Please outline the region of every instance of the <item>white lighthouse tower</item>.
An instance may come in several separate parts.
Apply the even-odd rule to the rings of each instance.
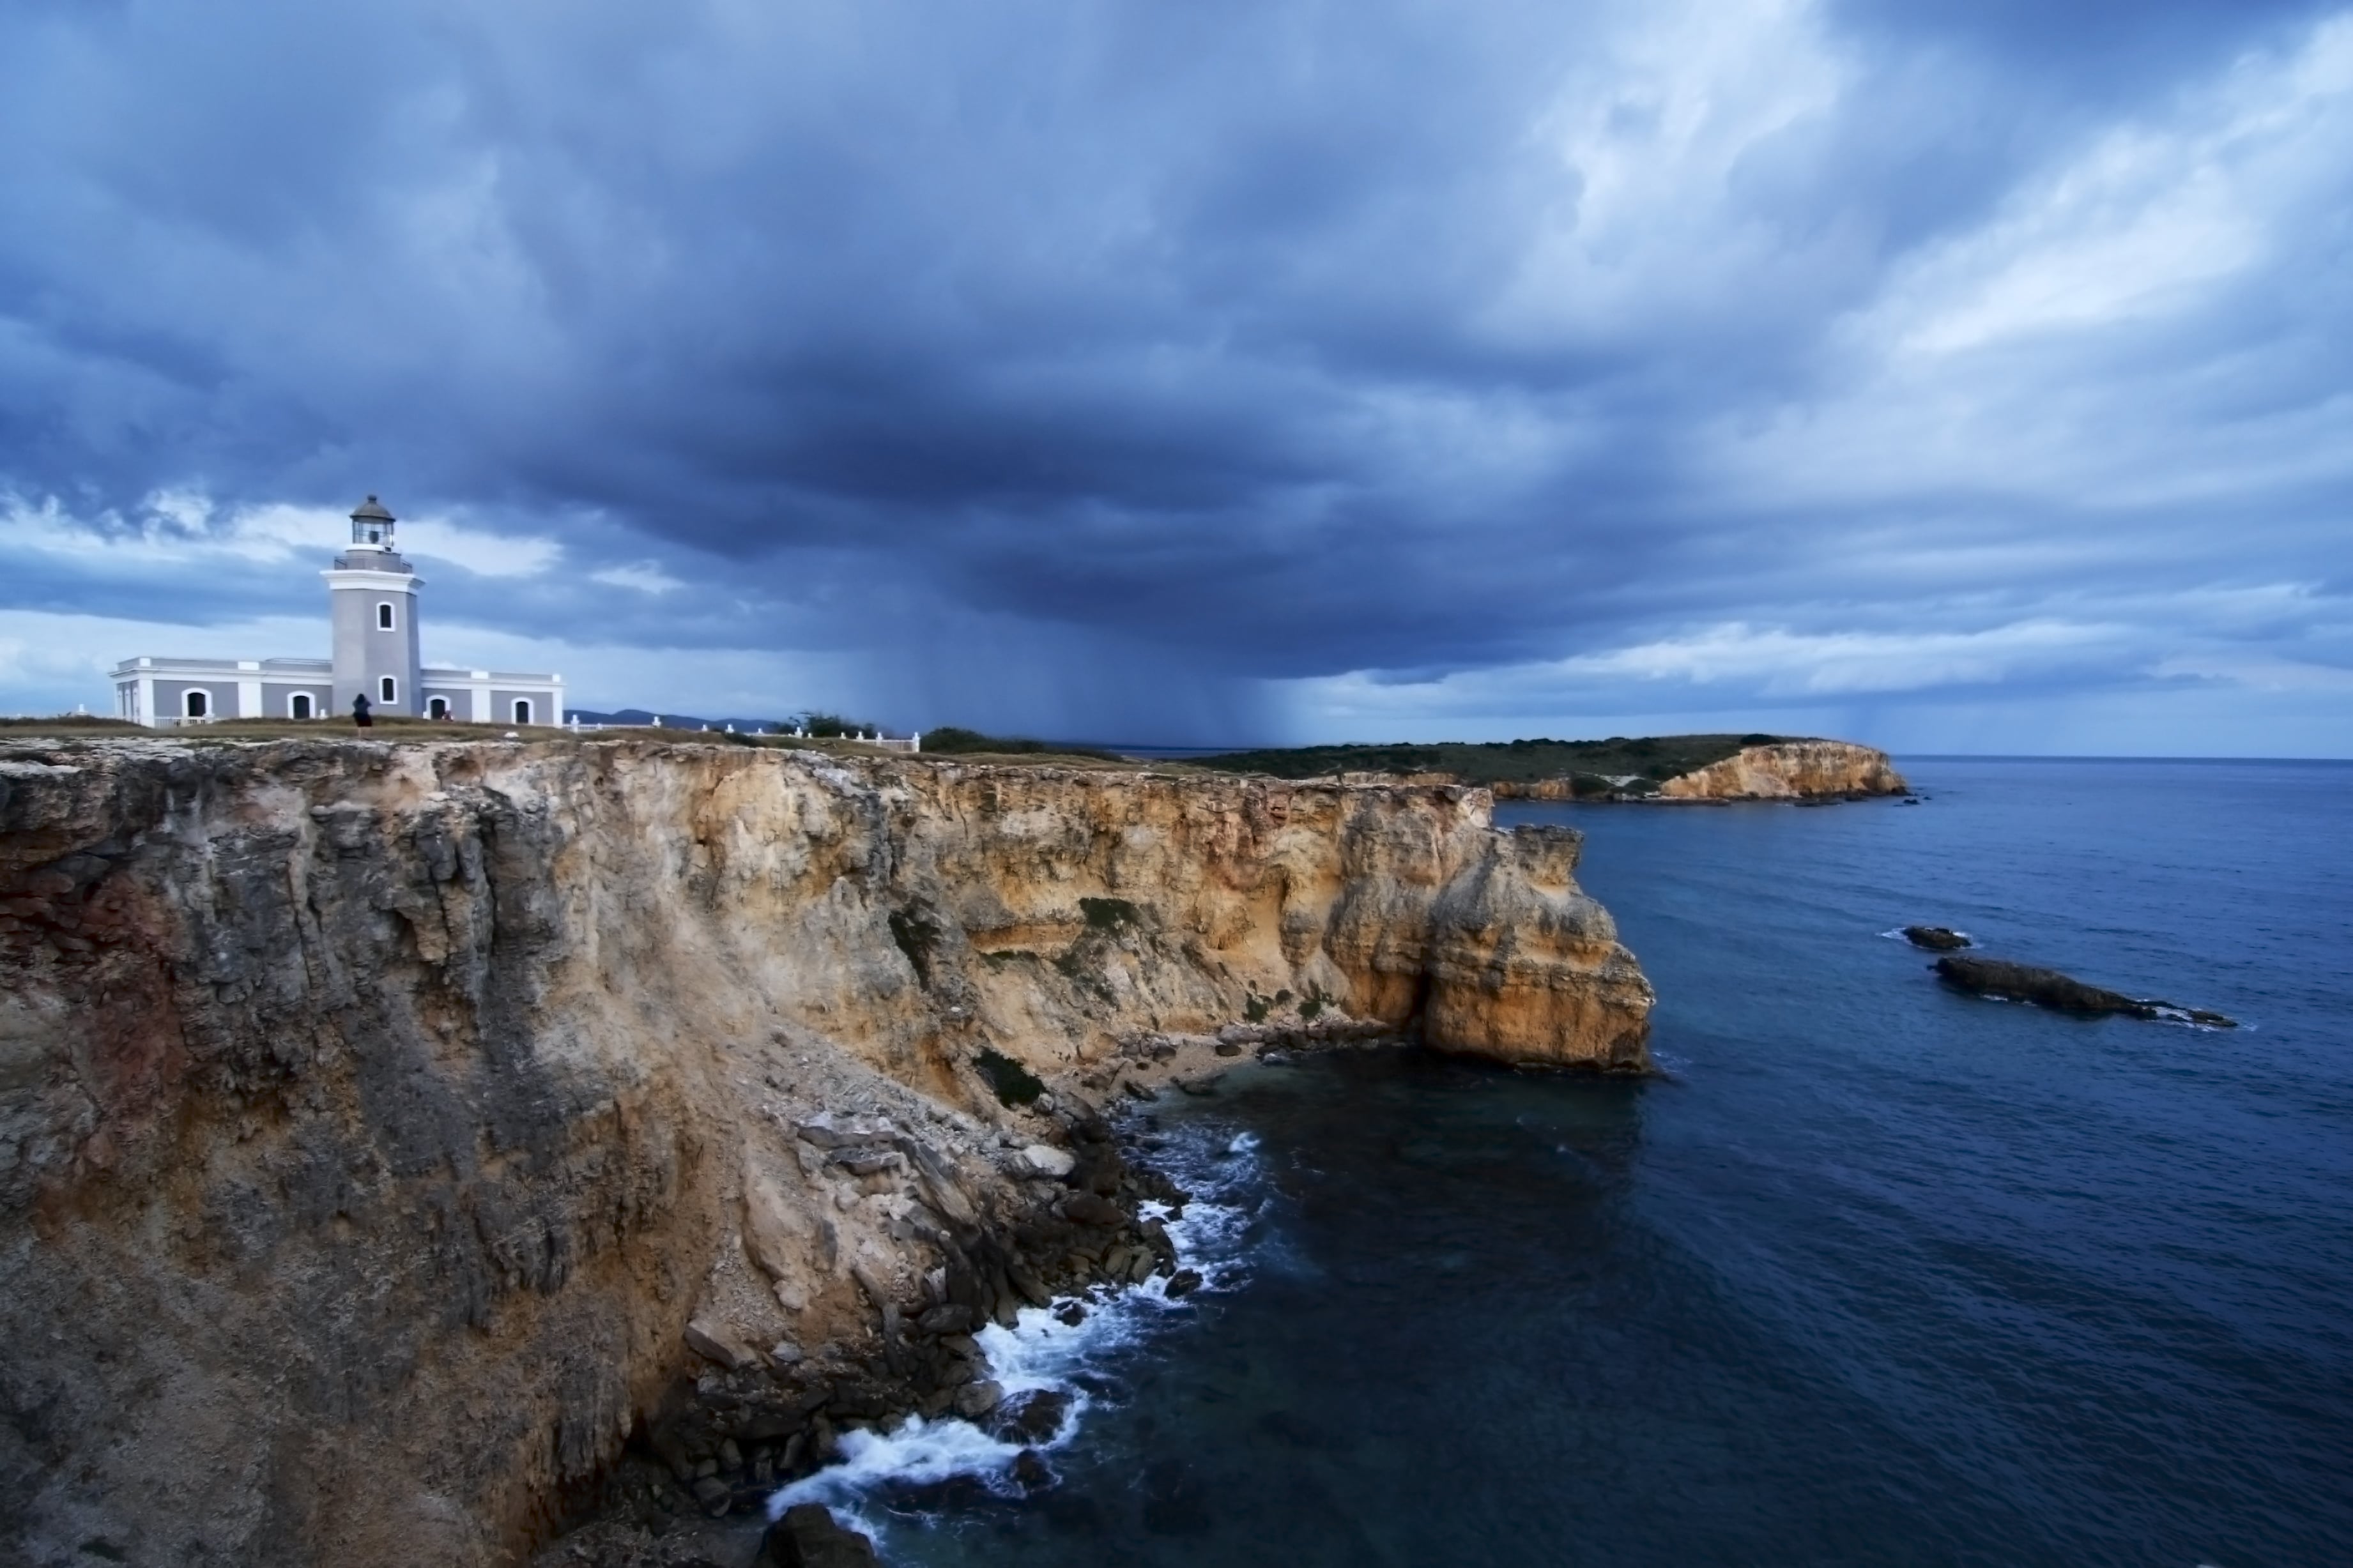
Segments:
[[[421,712],[423,675],[417,610],[419,578],[395,549],[395,517],[372,494],[351,514],[352,543],[323,575],[331,595],[332,706],[341,712],[351,712],[356,698],[364,694],[374,711],[388,715],[416,715]]]

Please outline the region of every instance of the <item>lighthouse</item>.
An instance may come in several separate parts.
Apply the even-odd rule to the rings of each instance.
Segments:
[[[395,546],[396,518],[371,494],[350,516],[350,541],[325,572],[331,606],[332,658],[193,658],[150,655],[121,660],[113,670],[119,716],[150,726],[204,724],[239,719],[320,720],[351,716],[355,698],[366,697],[373,715],[519,726],[561,723],[565,691],[560,674],[422,666],[417,591],[423,583]]]
[[[396,548],[394,515],[371,494],[351,515],[351,544],[322,574],[328,584],[331,603],[332,706],[340,712],[351,712],[356,697],[364,695],[375,711],[389,715],[415,715],[420,711],[422,671],[417,603],[421,581]]]

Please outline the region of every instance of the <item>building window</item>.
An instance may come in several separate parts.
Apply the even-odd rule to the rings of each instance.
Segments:
[[[296,721],[309,720],[313,717],[313,700],[309,693],[294,693],[290,700],[290,716]]]
[[[396,628],[395,607],[389,601],[377,605],[377,626],[379,629],[391,630]]]
[[[527,725],[533,722],[533,703],[528,700],[516,700],[513,704],[512,716],[512,722]]]
[[[427,714],[429,718],[438,721],[448,720],[449,713],[449,706],[447,699],[436,696],[428,700]]]
[[[387,675],[380,679],[380,700],[386,704],[397,702],[397,683],[396,678]]]
[[[202,719],[209,716],[209,693],[202,689],[189,689],[184,695],[184,715],[190,719]]]

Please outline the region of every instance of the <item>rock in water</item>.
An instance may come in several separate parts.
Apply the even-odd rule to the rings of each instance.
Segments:
[[[1915,947],[1935,951],[1948,952],[1965,949],[1973,945],[1971,940],[1963,933],[1939,926],[1911,925],[1902,928],[1903,935]]]
[[[840,1525],[825,1507],[818,1504],[801,1504],[787,1510],[768,1532],[763,1549],[763,1563],[783,1568],[877,1568],[881,1563],[869,1536]]]
[[[2120,1015],[2153,1020],[2179,1020],[2213,1027],[2236,1027],[2234,1021],[2218,1013],[2186,1007],[2159,999],[2137,998],[2085,984],[2059,972],[1997,959],[1948,956],[1937,960],[1935,969],[1944,982],[1974,994],[2023,1002],[2088,1016]]]
[[[1000,1439],[1028,1447],[1051,1440],[1059,1431],[1072,1398],[1069,1393],[1056,1389],[1038,1389],[1004,1400],[990,1415],[989,1430]]]

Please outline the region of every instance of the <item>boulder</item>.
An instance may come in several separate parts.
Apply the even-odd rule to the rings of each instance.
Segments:
[[[955,1303],[944,1303],[927,1310],[917,1321],[917,1329],[925,1333],[934,1335],[949,1335],[967,1333],[976,1326],[976,1315],[969,1307]]]
[[[992,1380],[980,1380],[965,1385],[957,1391],[955,1400],[955,1409],[968,1419],[977,1419],[992,1411],[1003,1398],[1003,1391],[1000,1385]]]
[[[694,1352],[732,1371],[754,1363],[757,1358],[726,1325],[714,1317],[705,1314],[691,1320],[683,1331],[684,1342]]]
[[[1059,1432],[1071,1403],[1071,1394],[1058,1389],[1031,1390],[1005,1398],[989,1415],[988,1429],[1000,1439],[1028,1447],[1050,1441]]]
[[[1902,928],[1903,936],[1915,947],[1934,951],[1949,952],[1968,948],[1974,944],[1966,934],[1940,926],[1909,925]]]
[[[791,1507],[770,1529],[763,1543],[761,1563],[778,1568],[880,1568],[880,1560],[869,1537],[839,1524],[824,1506],[812,1503]]]
[[[773,1281],[795,1280],[807,1270],[808,1244],[815,1232],[815,1221],[764,1172],[748,1169],[744,1191],[744,1242],[753,1262]]]
[[[1078,1224],[1100,1227],[1114,1226],[1122,1223],[1125,1217],[1120,1209],[1107,1198],[1090,1192],[1078,1192],[1064,1200],[1063,1212],[1066,1217]]]
[[[1040,1143],[1029,1145],[1019,1152],[1016,1161],[1029,1173],[1048,1178],[1060,1179],[1068,1175],[1076,1164],[1075,1156],[1065,1151]]]
[[[819,1149],[828,1150],[892,1142],[898,1129],[887,1120],[843,1117],[827,1111],[793,1123],[796,1136]]]

